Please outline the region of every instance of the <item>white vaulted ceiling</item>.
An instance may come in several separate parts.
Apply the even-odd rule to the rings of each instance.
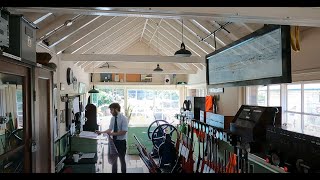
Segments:
[[[268,24],[278,24],[320,27],[320,10],[316,8],[213,8],[198,7],[194,8],[165,7],[147,8],[100,8],[96,7],[78,8],[18,7],[20,8],[8,8],[11,13],[23,14],[29,20],[38,26],[37,35],[37,42],[43,42],[49,46],[54,48],[57,54],[61,54],[62,60],[71,61],[88,72],[94,71],[101,72],[110,68],[115,72],[135,72],[141,70],[153,70],[159,62],[162,68],[172,72],[178,72],[188,74],[196,73],[200,69],[204,68],[206,55],[239,39]],[[174,52],[180,49],[182,34],[182,28],[181,19],[183,19],[184,27],[184,41],[186,48],[192,52],[192,58],[173,58]],[[153,50],[139,54],[128,54],[128,50],[135,46],[145,47]],[[228,22],[224,29],[217,31],[215,43],[212,32]],[[70,26],[65,25],[71,21]]]

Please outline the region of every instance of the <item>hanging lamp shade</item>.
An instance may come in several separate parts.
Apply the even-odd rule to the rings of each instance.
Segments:
[[[185,49],[185,46],[183,42],[181,44],[181,49],[177,51],[176,51],[174,55],[180,57],[190,57],[192,55],[190,51]]]
[[[99,93],[99,91],[95,89],[94,85],[93,88],[94,89],[89,90],[88,93]]]
[[[159,72],[163,71],[162,67],[161,69],[158,63],[157,66],[153,71]]]
[[[95,89],[95,88],[94,84],[92,89],[87,92],[89,93],[99,93],[99,91]],[[93,81],[93,73],[91,73],[91,84]]]
[[[174,55],[174,56],[181,57],[190,57],[192,55],[190,51],[185,49],[185,44],[183,42],[183,19],[182,21],[182,41],[180,50],[176,51]]]

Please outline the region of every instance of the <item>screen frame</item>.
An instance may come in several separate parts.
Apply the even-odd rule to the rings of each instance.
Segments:
[[[265,25],[264,27],[242,38],[207,55],[206,56],[206,80],[208,88],[216,88],[227,87],[238,86],[259,85],[263,85],[283,83],[292,83],[291,66],[291,56],[290,33],[290,26],[286,25]],[[214,84],[210,84],[209,77],[210,79],[209,72],[209,58],[217,54],[227,50],[241,43],[245,43],[249,39],[260,36],[264,35],[277,29],[281,28],[281,42],[282,51],[281,49],[282,57],[282,76],[257,79],[248,80],[231,82],[220,83]]]

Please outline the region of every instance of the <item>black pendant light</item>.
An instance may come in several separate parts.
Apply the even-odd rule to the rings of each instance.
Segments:
[[[99,91],[95,89],[95,88],[94,84],[92,89],[87,92],[89,93],[99,93]],[[93,79],[93,73],[91,73],[91,84],[93,81],[92,82]]]
[[[178,57],[190,57],[192,55],[190,51],[185,49],[185,46],[183,42],[183,18],[182,20],[182,38],[181,49],[177,51],[176,51],[174,55]]]
[[[159,72],[163,71],[162,67],[161,69],[158,63],[157,66],[153,71]]]

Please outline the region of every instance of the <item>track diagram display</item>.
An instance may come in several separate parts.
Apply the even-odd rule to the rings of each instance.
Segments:
[[[287,29],[280,28],[269,28],[264,33],[263,29],[256,33],[245,37],[220,50],[212,53],[206,56],[207,60],[207,78],[208,85],[213,85],[240,82],[247,82],[240,85],[245,85],[248,81],[272,78],[277,78],[281,79],[277,83],[285,81],[291,81],[291,64],[290,43],[288,47],[287,32],[282,32]],[[258,83],[263,84],[263,81]]]

